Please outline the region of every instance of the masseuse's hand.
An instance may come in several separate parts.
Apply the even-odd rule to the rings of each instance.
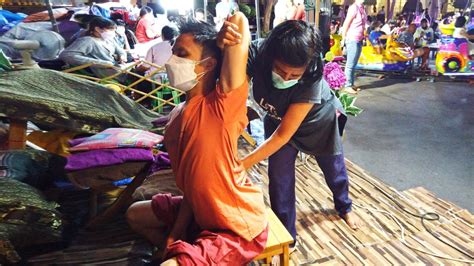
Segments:
[[[218,47],[222,50],[226,45],[231,46],[235,45],[240,43],[241,41],[242,36],[241,35],[238,31],[238,26],[228,21],[224,21],[224,23],[221,29],[218,34],[217,39],[217,43]]]

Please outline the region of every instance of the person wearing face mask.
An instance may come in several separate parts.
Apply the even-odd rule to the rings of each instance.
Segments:
[[[245,170],[268,157],[269,194],[272,209],[296,241],[295,162],[299,151],[314,155],[324,174],[327,183],[332,192],[336,209],[340,215],[351,228],[356,229],[361,225],[360,219],[351,212],[352,203],[348,195],[349,183],[344,160],[341,136],[347,118],[341,104],[331,91],[326,81],[322,79],[323,65],[320,55],[322,47],[320,35],[311,25],[303,21],[289,20],[280,24],[271,31],[267,39],[254,41],[250,48],[247,70],[247,74],[252,78],[254,99],[267,113],[264,118],[265,142],[242,160]],[[232,30],[229,26],[220,31],[218,41],[229,44],[238,43],[239,39],[227,37]]]
[[[93,73],[99,77],[105,77],[115,73],[114,69],[107,68],[107,66],[119,65],[126,62],[127,57],[126,52],[115,42],[116,32],[116,25],[113,21],[100,17],[95,17],[89,24],[86,35],[77,39],[60,54],[59,58],[66,63],[72,66],[77,66],[91,63],[98,64],[91,67],[90,68]]]
[[[254,185],[244,171],[240,171],[242,164],[237,156],[238,138],[248,123],[246,115],[246,104],[248,93],[248,83],[246,71],[250,33],[247,19],[242,13],[238,12],[228,19],[233,25],[235,35],[241,37],[241,41],[233,46],[221,45],[222,50],[217,46],[216,39],[217,32],[211,24],[190,18],[179,26],[180,34],[176,40],[172,50],[173,54],[165,65],[171,86],[186,92],[186,102],[176,107],[172,112],[165,132],[164,143],[169,153],[171,164],[178,188],[183,192],[183,198],[162,194],[155,195],[152,200],[134,203],[127,211],[127,219],[131,228],[155,244],[159,244],[161,228],[166,225],[170,230],[167,239],[163,265],[246,265],[264,250],[268,234],[268,225],[261,187]]]
[[[355,69],[362,51],[362,42],[364,38],[364,32],[367,22],[367,15],[363,4],[365,0],[356,0],[349,8],[343,24],[341,33],[346,52],[346,61],[345,70],[346,82],[344,91],[348,93],[357,93],[358,89],[355,85]]]

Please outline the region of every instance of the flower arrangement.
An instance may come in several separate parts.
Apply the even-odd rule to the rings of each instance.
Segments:
[[[356,116],[364,110],[354,105],[357,97],[349,95],[348,93],[341,91],[346,81],[346,78],[344,73],[339,65],[331,60],[326,60],[330,62],[325,64],[323,71],[323,75],[325,79],[334,93],[341,103],[345,111],[348,115]]]

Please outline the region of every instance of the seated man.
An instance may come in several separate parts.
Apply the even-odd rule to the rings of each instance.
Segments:
[[[420,23],[420,27],[417,28],[415,33],[414,35],[416,46],[417,48],[421,48],[426,46],[433,41],[434,37],[434,33],[432,28],[428,26],[428,20],[425,18],[423,18]]]
[[[410,24],[408,28],[400,34],[397,40],[398,42],[403,43],[410,47],[413,51],[415,59],[416,58],[421,57],[422,61],[420,68],[421,69],[423,70],[428,69],[427,60],[428,62],[429,52],[429,48],[427,47],[419,48],[415,49],[415,45],[414,34],[416,30],[416,25],[414,24]]]
[[[169,26],[164,26],[161,32],[163,41],[156,44],[151,47],[148,51],[145,57],[145,61],[150,62],[156,65],[160,66],[164,66],[164,65],[172,55],[172,46],[177,35],[178,35],[178,31],[174,28]],[[152,71],[155,69],[147,65],[141,70],[146,71]]]
[[[172,86],[186,92],[187,101],[174,109],[170,116],[170,121],[167,126],[164,143],[168,150],[177,185],[183,192],[183,197],[159,194],[154,196],[151,201],[138,202],[132,205],[127,212],[127,219],[132,228],[156,245],[160,242],[160,229],[167,225],[171,230],[166,241],[167,248],[164,255],[164,265],[208,265],[212,264],[227,265],[245,265],[262,252],[266,244],[268,229],[262,191],[249,180],[237,155],[237,139],[248,123],[246,115],[246,102],[248,94],[248,84],[246,72],[250,35],[247,19],[241,12],[228,19],[237,26],[233,34],[242,36],[242,41],[234,46],[224,46],[221,61],[221,50],[217,47],[216,40],[217,33],[212,25],[202,22],[190,20],[180,26],[180,34],[173,47],[173,55],[165,66]],[[196,227],[200,228],[197,230],[188,230]]]

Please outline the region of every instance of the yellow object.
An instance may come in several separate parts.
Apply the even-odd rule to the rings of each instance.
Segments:
[[[330,43],[332,43],[332,45],[330,48],[330,52],[332,52],[333,56],[343,56],[342,45],[341,46],[342,37],[341,35],[333,34],[330,37]]]
[[[120,93],[124,92],[123,91],[121,87],[115,84],[104,84],[104,86],[108,88],[116,91]]]
[[[285,266],[289,266],[289,245],[294,242],[293,238],[270,208],[267,208],[268,228],[269,226],[268,236],[267,240],[266,247],[262,253],[254,259],[256,261],[261,260],[265,260],[265,263],[271,265],[273,256],[280,256],[280,265]]]
[[[403,44],[395,42],[391,37],[387,39],[386,49],[379,53],[373,46],[369,45],[362,48],[361,56],[358,63],[362,65],[389,64],[394,64],[398,62],[403,62],[410,61],[414,56],[413,52],[410,48]]]
[[[70,155],[68,151],[69,146],[68,141],[74,138],[77,134],[79,133],[56,129],[48,132],[35,131],[27,136],[27,140],[40,147],[52,153],[60,155],[66,157]]]
[[[449,24],[440,23],[439,26],[439,28],[442,34],[452,36],[455,28],[454,23],[454,21]]]
[[[335,57],[334,55],[335,54],[330,51],[329,50],[326,54],[324,60],[325,58],[325,61],[329,62],[333,61]]]

